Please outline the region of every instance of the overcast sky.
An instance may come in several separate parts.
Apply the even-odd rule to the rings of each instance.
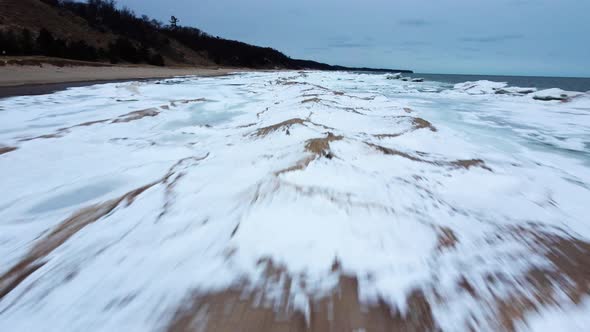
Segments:
[[[143,14],[165,21],[173,14],[181,20],[180,24],[197,27],[213,35],[275,48],[294,58],[312,59],[332,64],[410,69],[424,73],[502,74],[590,77],[590,0],[292,0],[168,0],[164,1],[118,0],[119,5],[131,8],[138,14]]]

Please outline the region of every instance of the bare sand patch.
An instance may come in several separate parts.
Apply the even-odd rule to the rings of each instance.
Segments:
[[[261,128],[255,131],[254,136],[261,137],[267,136],[269,134],[276,131],[283,129],[288,133],[288,129],[292,126],[297,124],[302,125],[306,122],[306,120],[299,118],[291,118],[293,119],[286,120],[282,122],[269,126]]]
[[[483,160],[479,159],[463,159],[451,161],[430,160],[415,156],[411,154],[394,149],[375,144],[374,143],[364,142],[367,145],[386,155],[392,155],[401,157],[412,161],[425,163],[438,166],[449,166],[453,168],[460,168],[469,169],[473,167],[479,167],[488,171],[493,172],[493,170],[489,167],[486,164]],[[423,153],[417,152],[415,153],[421,156],[427,155]]]
[[[219,76],[242,71],[255,71],[238,68],[196,67],[163,67],[132,65],[116,65],[46,58],[42,59],[30,58],[10,59],[6,62],[0,59],[4,65],[0,67],[0,87],[10,87],[56,83],[83,82],[150,79],[159,78],[167,78],[183,76]]]
[[[532,252],[544,256],[551,264],[546,267],[537,267],[531,268],[520,282],[520,286],[525,288],[527,292],[516,292],[507,298],[497,299],[495,306],[500,318],[500,322],[503,328],[514,332],[516,323],[524,320],[526,313],[535,312],[546,306],[560,307],[564,304],[561,294],[565,294],[571,303],[579,305],[583,298],[590,295],[590,243],[566,234],[558,234],[547,232],[541,229],[518,227],[512,227],[504,233],[504,238],[526,243]],[[489,276],[490,282],[502,282],[495,276]]]
[[[316,297],[309,290],[308,316],[293,306],[289,298],[290,291],[294,284],[293,278],[282,267],[274,265],[269,261],[264,260],[260,263],[266,265],[263,284],[253,289],[245,282],[225,290],[211,293],[200,293],[196,291],[188,296],[180,305],[167,329],[171,332],[198,331],[256,331],[263,332],[288,331],[292,332],[335,331],[435,331],[439,330],[433,317],[430,305],[421,290],[417,289],[410,292],[407,298],[407,307],[404,313],[382,301],[374,303],[363,303],[359,300],[358,283],[357,277],[341,274],[336,263],[332,271],[340,275],[338,285],[327,295]],[[273,299],[266,293],[266,289],[275,289]],[[275,297],[278,290],[281,294]]]
[[[4,146],[0,145],[0,155],[10,152],[11,152],[17,149],[16,147],[6,146]]]
[[[430,122],[422,118],[416,117],[408,117],[411,119],[412,127],[413,128],[398,133],[388,134],[377,134],[372,136],[380,139],[387,138],[394,138],[416,130],[423,129],[428,129],[433,132],[438,132],[437,128],[433,126]],[[409,116],[401,116],[396,118],[401,118],[405,119]]]
[[[117,119],[112,120],[111,124],[112,123],[124,123],[142,119],[142,118],[147,117],[154,117],[161,113],[154,108],[150,108],[144,110],[134,111],[127,114],[121,116]]]
[[[293,171],[302,170],[306,168],[312,161],[319,157],[325,157],[331,159],[334,157],[332,153],[329,148],[330,142],[341,140],[345,137],[341,136],[337,136],[329,132],[328,132],[326,137],[320,138],[311,139],[306,141],[305,148],[306,151],[311,153],[312,155],[304,158],[300,160],[294,165],[285,169],[279,171],[274,174],[278,176],[278,175]]]
[[[454,248],[459,241],[454,231],[451,229],[447,227],[438,227],[438,237],[437,250],[441,251]]]
[[[339,135],[335,135],[329,131],[326,137],[313,139],[308,140],[305,146],[306,150],[316,155],[322,155],[331,159],[331,153],[329,150],[329,146],[330,142],[342,140],[343,136]]]

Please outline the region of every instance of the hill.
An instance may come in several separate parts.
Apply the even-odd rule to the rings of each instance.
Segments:
[[[90,0],[86,3],[61,0],[0,0],[0,52],[4,55],[40,55],[88,61],[108,61],[112,63],[145,63],[153,65],[223,66],[227,67],[344,70],[392,71],[409,72],[405,70],[358,68],[334,66],[313,61],[293,59],[272,48],[250,45],[242,42],[215,37],[196,28],[165,24],[145,16],[139,17],[129,9],[118,9],[113,0]]]

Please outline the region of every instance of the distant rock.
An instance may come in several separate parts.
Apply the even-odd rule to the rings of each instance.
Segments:
[[[455,84],[454,89],[473,95],[497,94],[500,95],[512,95],[516,96],[529,94],[538,91],[534,88],[508,87],[508,84],[504,82],[498,82],[483,80],[479,81],[471,82],[467,82]]]
[[[405,82],[410,81],[410,78],[406,77],[405,77],[401,78],[402,81],[407,81]]]
[[[495,90],[495,94],[499,94],[518,95],[524,95],[536,92],[538,90],[535,88],[529,88],[511,87],[508,87],[504,88],[500,88]]]
[[[457,90],[462,91],[469,94],[475,95],[494,94],[497,90],[501,89],[505,89],[507,87],[507,83],[503,82],[496,82],[485,80],[478,81],[471,81],[460,83],[454,85],[454,89]]]
[[[557,88],[553,88],[539,91],[533,94],[533,99],[541,101],[566,101],[574,97],[581,95],[583,93],[567,91]]]
[[[543,101],[563,101],[567,100],[568,96],[564,94],[565,95],[555,96],[533,96],[533,99]]]
[[[570,101],[575,98],[585,95],[584,93],[580,92],[567,91],[557,88],[548,89],[539,91],[533,87],[524,88],[522,87],[509,87],[506,82],[497,82],[485,80],[481,80],[479,81],[471,81],[455,84],[453,90],[473,95],[490,95],[488,94],[518,96],[531,95],[533,99],[541,101]]]
[[[415,82],[424,82],[424,79],[422,78],[414,78],[410,81]]]

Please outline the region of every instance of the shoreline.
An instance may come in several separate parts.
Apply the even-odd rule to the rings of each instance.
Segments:
[[[64,66],[57,66],[50,64],[44,63],[37,65],[8,65],[0,66],[0,98],[21,96],[47,94],[73,87],[79,87],[92,85],[132,81],[140,81],[171,78],[185,76],[199,76],[203,77],[222,76],[237,72],[247,71],[241,68],[217,68],[173,67],[127,66],[86,66],[82,65]],[[251,71],[256,69],[247,69]]]
[[[146,81],[158,79],[164,79],[167,77],[159,77],[155,78],[151,78],[135,79],[131,78],[125,79],[103,80],[74,81],[68,82],[42,83],[25,84],[10,86],[0,86],[0,99],[13,97],[51,94],[56,92],[65,90],[69,88],[82,87],[100,84],[118,83],[134,81]]]
[[[155,328],[181,332],[202,325],[204,330],[234,331],[237,321],[247,330],[335,331],[388,328],[438,330],[471,322],[474,329],[488,330],[509,329],[524,321],[506,301],[535,304],[539,320],[553,319],[554,314],[542,314],[556,304],[564,309],[556,319],[589,314],[583,304],[571,302],[590,293],[590,275],[579,267],[590,266],[590,229],[586,222],[590,208],[576,208],[590,199],[590,177],[584,133],[590,132],[585,109],[590,109],[590,94],[568,102],[541,102],[515,93],[496,94],[501,84],[468,83],[444,93],[417,94],[415,85],[354,72],[264,72],[189,80],[168,84],[144,83],[111,84],[35,98],[0,99],[0,164],[6,196],[0,197],[3,215],[14,221],[0,237],[0,261],[5,267],[0,275],[0,300],[13,306],[2,315],[0,330],[22,330],[39,325],[55,331],[75,325],[90,332],[123,324],[138,330],[151,330],[155,326],[150,317],[162,317]],[[310,263],[303,253],[311,247],[318,258]],[[462,268],[474,265],[473,247],[484,268]],[[84,294],[93,302],[84,306],[74,294]],[[68,308],[55,321],[55,306]],[[464,130],[463,122],[486,125]],[[135,271],[147,271],[141,280],[134,276]],[[491,290],[506,290],[501,299]],[[210,271],[224,278],[212,281]]]

